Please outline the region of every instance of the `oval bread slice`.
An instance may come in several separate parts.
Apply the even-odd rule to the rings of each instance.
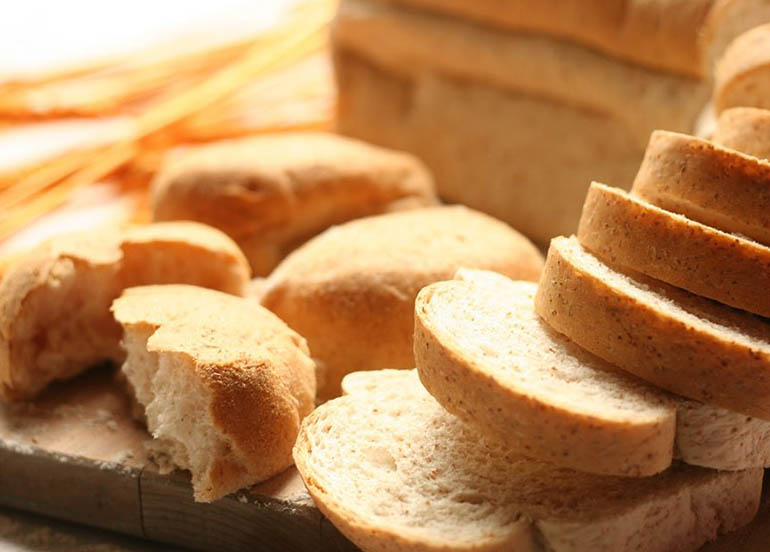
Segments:
[[[575,237],[552,240],[535,301],[536,312],[553,328],[596,355],[621,368],[660,387],[696,400],[770,421],[770,324],[756,316],[725,306],[638,274],[624,274],[612,268],[584,249]]]
[[[438,282],[422,289],[415,304],[415,362],[421,380],[427,389],[447,410],[491,435],[499,437],[523,454],[575,469],[592,473],[639,477],[655,474],[667,468],[672,460],[675,420],[675,405],[667,395],[599,360],[548,327],[534,312],[534,297],[537,285],[530,282],[512,281],[494,273],[460,270],[455,281]]]
[[[267,280],[262,293],[262,303],[307,339],[314,356],[321,366],[319,380],[319,396],[324,399],[336,396],[343,376],[351,371],[385,368],[414,368],[413,341],[414,301],[421,287],[436,281],[450,279],[461,266],[496,270],[519,279],[537,280],[542,264],[542,255],[531,242],[505,224],[482,213],[460,206],[443,206],[387,214],[356,220],[333,228],[314,238],[288,256]]]
[[[453,281],[439,282],[423,288],[415,304],[415,359],[419,377],[427,389],[446,409],[495,439],[501,439],[525,455],[589,473],[631,476],[652,475],[670,466],[673,451],[678,458],[699,466],[730,470],[770,466],[770,422],[668,394],[624,372],[591,354],[552,329],[534,313],[535,284],[513,280],[489,271],[461,269]]]
[[[616,188],[593,183],[586,197],[577,235],[581,245],[612,264],[626,267],[692,292],[766,317],[770,317],[770,248],[738,236],[728,234],[657,207]]]
[[[766,160],[770,158],[770,110],[747,107],[737,107],[726,110],[720,114],[714,134],[711,139],[716,144],[751,155],[758,158]]]
[[[693,551],[721,532],[730,531],[747,523],[757,511],[761,490],[762,470],[722,472],[678,465],[654,477],[632,479],[587,474],[528,459],[499,443],[489,440],[445,410],[425,391],[414,371],[351,373],[342,383],[350,394],[321,405],[304,421],[293,453],[297,467],[318,508],[351,540],[365,552],[419,551],[466,552],[540,551],[645,552]]]
[[[715,65],[713,104],[717,114],[729,108],[743,106],[770,109],[770,23],[754,27],[735,38]]]
[[[313,408],[315,390],[314,367],[304,340],[270,312],[249,300],[198,287],[182,285],[130,287],[112,304],[112,311],[124,330],[123,345],[128,354],[122,370],[144,410],[148,429],[156,439],[152,447],[155,453],[167,456],[176,467],[191,470],[195,500],[209,502],[236,490],[266,480],[292,464],[291,452],[301,421]]]
[[[188,283],[240,295],[247,291],[249,269],[245,257],[231,239],[216,229],[193,222],[176,222],[122,228],[112,227],[93,232],[59,236],[14,260],[0,282],[0,396],[7,399],[29,399],[53,380],[69,378],[100,362],[122,360],[123,354],[119,346],[120,328],[109,312],[110,305],[125,287],[145,284]]]
[[[770,162],[726,148],[692,136],[665,131],[654,131],[651,136],[642,162],[633,184],[632,193],[661,208],[684,215],[691,219],[730,233],[740,234],[770,246]]]
[[[166,159],[153,184],[153,216],[155,220],[194,220],[220,228],[241,246],[257,276],[265,276],[293,249],[330,226],[363,216],[386,212],[407,206],[425,206],[436,202],[431,174],[418,159],[409,154],[389,150],[330,133],[312,132],[295,132],[236,139],[174,152]]]

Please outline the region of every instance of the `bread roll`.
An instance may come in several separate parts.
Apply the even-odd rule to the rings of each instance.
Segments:
[[[328,398],[338,394],[341,378],[350,371],[384,368],[412,368],[414,360],[412,348],[414,301],[420,289],[430,283],[451,278],[459,267],[465,266],[495,270],[515,278],[537,280],[542,264],[542,255],[530,242],[502,222],[461,206],[448,206],[415,210],[360,219],[331,229],[313,239],[287,257],[268,279],[262,295],[262,304],[269,308],[307,339],[313,355],[320,365],[319,397]]]
[[[169,157],[153,183],[153,216],[155,220],[194,220],[220,228],[241,246],[257,276],[267,275],[287,253],[311,237],[332,225],[363,216],[435,203],[432,179],[424,165],[411,155],[387,150],[333,134],[306,132],[253,137],[223,142],[184,150]]]

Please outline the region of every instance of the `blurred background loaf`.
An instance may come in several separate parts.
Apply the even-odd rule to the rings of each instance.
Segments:
[[[434,173],[439,194],[446,200],[461,202],[501,218],[542,245],[552,236],[575,231],[583,198],[591,179],[629,188],[651,131],[658,128],[691,133],[710,96],[712,64],[732,38],[756,24],[770,20],[770,7],[755,1],[716,2],[712,0],[653,2],[626,1],[548,3],[528,0],[471,2],[426,0],[343,0],[333,28],[334,57],[339,94],[337,130],[348,135],[417,154]]]

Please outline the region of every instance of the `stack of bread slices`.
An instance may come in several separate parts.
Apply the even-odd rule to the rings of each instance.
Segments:
[[[423,287],[415,303],[414,370],[362,372],[347,375],[342,384],[344,396],[322,405],[304,421],[294,452],[295,462],[319,508],[355,543],[367,551],[414,550],[687,551],[750,522],[759,507],[764,467],[770,466],[770,312],[770,162],[681,133],[655,131],[630,193],[593,182],[588,192],[577,235],[552,240],[539,284],[512,280],[491,271],[460,269],[454,279]]]

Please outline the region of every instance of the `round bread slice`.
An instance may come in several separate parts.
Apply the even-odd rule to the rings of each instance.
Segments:
[[[726,110],[720,114],[715,131],[711,139],[715,143],[724,147],[739,151],[761,159],[770,159],[770,110],[747,107],[737,107]]]
[[[492,273],[461,270],[457,275],[458,280],[434,283],[422,289],[415,302],[415,362],[421,381],[429,392],[450,412],[473,424],[486,433],[499,438],[526,455],[547,460],[555,464],[591,473],[638,477],[651,475],[667,469],[672,460],[676,410],[672,400],[664,393],[613,368],[549,328],[534,312],[535,283],[517,281]]]
[[[392,151],[330,133],[302,132],[237,139],[175,152],[167,159],[153,183],[153,216],[155,220],[195,220],[219,228],[229,235],[242,247],[256,276],[266,276],[286,254],[311,237],[331,226],[356,218],[402,208],[428,205],[436,202],[432,178],[422,163],[410,154]]]
[[[414,301],[420,289],[433,282],[452,278],[456,270],[462,266],[495,270],[518,279],[536,280],[542,266],[542,256],[532,243],[505,224],[488,216],[461,206],[444,206],[388,214],[353,221],[326,231],[289,255],[269,277],[262,292],[262,303],[307,339],[314,357],[320,366],[319,397],[325,400],[338,394],[343,376],[352,371],[385,368],[412,368],[414,364],[413,351]]]
[[[301,421],[313,409],[315,389],[314,367],[304,340],[269,311],[249,300],[198,287],[182,285],[130,287],[112,304],[112,311],[124,330],[123,346],[128,354],[122,370],[144,410],[147,427],[155,438],[152,450],[170,460],[174,466],[191,471],[195,500],[209,502],[241,488],[267,479],[292,465],[291,452]]]
[[[593,182],[585,201],[577,235],[582,246],[615,265],[626,267],[695,293],[766,317],[770,316],[770,248],[747,239],[726,233],[659,208],[621,190]]]
[[[654,131],[651,136],[646,152],[633,184],[632,193],[661,208],[684,215],[691,219],[730,233],[740,234],[770,246],[770,162],[716,145],[708,141],[682,134],[665,131]]]
[[[719,533],[730,531],[747,523],[756,513],[761,493],[762,470],[723,472],[677,465],[657,476],[634,479],[587,474],[529,459],[496,441],[491,441],[443,409],[422,387],[415,371],[351,373],[342,384],[350,394],[321,405],[303,423],[294,451],[296,466],[319,509],[349,538],[365,552],[470,552],[537,551],[648,552],[693,551]]]
[[[119,346],[120,328],[109,312],[110,305],[125,287],[156,283],[188,283],[240,295],[246,292],[249,271],[247,261],[235,243],[219,230],[197,223],[179,222],[121,228],[111,227],[94,232],[60,236],[15,259],[0,282],[0,396],[6,399],[31,398],[53,380],[69,378],[100,362],[122,360],[123,354]]]
[[[419,293],[415,307],[415,361],[422,384],[446,409],[493,438],[501,439],[525,455],[589,473],[629,476],[651,475],[668,467],[674,456],[699,466],[731,470],[770,466],[770,422],[668,394],[605,362],[550,328],[534,311],[535,284],[513,280],[489,271],[460,269],[453,280],[429,285]]]
[[[639,274],[618,272],[585,250],[574,237],[553,239],[535,300],[536,311],[553,328],[592,353],[625,370],[660,387],[696,400],[770,421],[770,323],[756,316],[725,306]]]
[[[754,27],[735,38],[715,65],[715,75],[713,102],[715,111],[719,113],[731,107],[747,106],[770,109],[770,23]]]

